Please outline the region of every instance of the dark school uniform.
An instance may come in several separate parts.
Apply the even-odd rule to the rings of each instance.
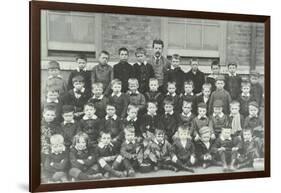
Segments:
[[[67,90],[70,90],[74,88],[73,85],[72,79],[77,76],[82,76],[84,79],[84,86],[87,92],[90,92],[91,90],[91,71],[88,71],[86,68],[82,69],[77,68],[77,69],[74,70],[70,72],[70,74],[68,79]]]
[[[106,96],[102,95],[99,97],[97,98],[94,94],[88,101],[88,102],[93,103],[96,110],[96,115],[101,119],[105,117],[106,113],[106,106],[108,103],[108,98]]]
[[[116,95],[117,94],[112,93],[108,98],[108,100],[110,104],[114,104],[115,108],[116,108],[116,112],[117,116],[121,118],[121,119],[125,118],[127,112],[127,108],[129,103],[129,99],[127,95],[123,93],[120,93]]]
[[[120,62],[114,65],[113,68],[113,75],[114,79],[119,79],[122,83],[122,89],[121,91],[125,93],[128,89],[128,81],[130,78],[134,78],[135,76],[134,70],[132,65],[127,62],[120,61]]]
[[[135,74],[135,79],[136,77],[139,83],[139,91],[144,94],[145,92],[149,91],[149,79],[155,77],[154,72],[152,65],[148,63],[146,61],[142,63],[140,63],[138,62],[133,65],[134,72]]]
[[[202,91],[202,87],[205,82],[205,77],[204,73],[199,70],[199,69],[195,72],[192,71],[192,68],[190,71],[186,73],[186,78],[185,78],[187,81],[190,80],[193,82],[194,90],[192,91],[196,94],[200,93]]]
[[[233,100],[237,100],[239,95],[240,95],[241,91],[241,84],[242,80],[240,76],[237,74],[232,75],[232,73],[231,75],[230,73],[225,76],[225,88],[229,93],[232,99]]]

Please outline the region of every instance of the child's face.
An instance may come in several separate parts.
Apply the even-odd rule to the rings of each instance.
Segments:
[[[234,114],[238,114],[240,109],[238,105],[231,105],[230,108],[231,113]]]
[[[78,68],[81,69],[81,70],[85,68],[87,63],[86,60],[79,58],[77,60]]]
[[[223,128],[221,134],[224,139],[227,139],[231,137],[231,129],[226,128],[228,129],[224,128]]]
[[[157,91],[159,86],[158,83],[158,81],[150,81],[149,84],[150,91]]]
[[[188,114],[190,112],[191,112],[192,109],[191,104],[192,103],[188,103],[184,102],[183,105],[182,109],[183,113]]]
[[[198,69],[198,62],[196,61],[192,61],[191,63],[191,67],[193,71],[197,71]]]
[[[98,86],[94,86],[92,89],[92,93],[97,97],[100,97],[101,96],[103,92],[103,88]]]
[[[172,58],[172,66],[175,68],[179,67],[180,63],[180,60],[175,58]]]
[[[106,109],[106,114],[111,117],[112,116],[114,116],[116,112],[116,110],[114,106],[107,106]]]
[[[156,133],[155,137],[156,141],[160,142],[164,141],[165,136],[163,132],[160,131],[156,132]]]
[[[103,133],[101,136],[101,140],[100,138],[101,143],[105,144],[103,145],[108,145],[111,141],[111,135],[108,133]]]
[[[237,69],[238,68],[234,65],[230,65],[228,68],[228,71],[232,74],[236,73]]]
[[[184,88],[185,93],[192,93],[193,89],[193,85],[187,84],[186,85],[185,83]]]
[[[143,63],[144,62],[146,58],[145,54],[141,53],[137,53],[136,56],[138,62]]]
[[[81,90],[84,86],[84,82],[77,81],[73,83],[74,88],[77,90]]]
[[[149,113],[154,114],[155,114],[157,110],[157,106],[153,103],[148,103],[147,110]]]
[[[51,148],[52,152],[57,153],[63,152],[65,148],[64,144],[62,143],[53,143],[55,144],[51,144]]]
[[[186,130],[179,129],[178,136],[179,134],[179,139],[184,140],[186,140],[189,136],[189,132],[190,131]]]
[[[214,107],[213,109],[215,114],[218,114],[222,112],[223,108],[221,107]]]
[[[109,56],[103,53],[99,56],[99,62],[100,64],[105,65],[108,63],[109,57]]]
[[[60,70],[56,68],[54,69],[48,69],[48,72],[49,76],[54,76],[54,77],[60,74]]]
[[[218,65],[213,65],[211,69],[213,74],[219,74],[220,72],[220,66]]]
[[[81,138],[78,139],[76,143],[75,148],[78,150],[82,150],[86,149],[87,145],[86,140],[85,139],[81,137]]]
[[[176,86],[173,84],[168,84],[168,89],[167,87],[168,92],[172,94],[175,93],[176,89]]]
[[[121,61],[128,61],[128,52],[123,50],[123,51],[120,52],[119,56]]]
[[[198,113],[201,117],[206,115],[207,110],[205,109],[207,108],[200,108],[199,106],[198,111]]]
[[[136,108],[130,108],[132,109],[128,110],[128,116],[133,119],[137,117],[138,111],[138,109]]]
[[[165,112],[167,113],[171,113],[172,112],[174,107],[173,106],[172,104],[165,104],[164,107]]]
[[[256,116],[257,115],[259,110],[257,110],[259,109],[254,106],[250,105],[249,108],[249,114],[252,116]]]
[[[54,120],[56,116],[55,111],[49,110],[45,110],[43,114],[43,117],[45,121],[49,123],[50,122],[54,121]]]
[[[257,84],[259,81],[258,77],[256,76],[250,76],[250,82],[253,84]]]
[[[250,141],[252,139],[252,135],[251,131],[247,130],[243,132],[243,137],[244,141]]]
[[[161,44],[154,44],[153,49],[154,54],[156,57],[160,57],[162,54],[163,48]]]
[[[212,133],[208,132],[203,134],[200,136],[202,142],[206,142],[205,143],[210,141],[211,135],[211,134]]]
[[[242,92],[243,93],[249,93],[250,91],[250,86],[244,86],[241,88]]]
[[[113,84],[112,87],[113,93],[117,93],[121,92],[121,90],[122,86],[119,84]]]
[[[48,91],[47,95],[47,99],[48,99],[52,101],[54,101],[58,99],[59,97],[59,93],[55,91]]]
[[[135,138],[135,133],[130,131],[125,131],[125,139],[130,142],[132,142]]]
[[[209,97],[211,92],[210,88],[204,88],[203,90],[203,94],[205,97]]]
[[[69,122],[73,121],[74,117],[74,112],[69,112],[67,113],[63,113],[63,115],[62,115],[65,122]]]
[[[84,108],[84,112],[87,117],[92,117],[95,113],[96,111],[94,107],[86,105]]]
[[[138,84],[136,83],[130,83],[128,87],[129,87],[129,90],[133,92],[137,91],[138,87]]]
[[[216,83],[216,88],[220,90],[223,89],[223,88],[225,84],[223,80],[217,80]]]

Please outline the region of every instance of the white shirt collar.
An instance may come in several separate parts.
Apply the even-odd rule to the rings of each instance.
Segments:
[[[120,97],[122,93],[120,91],[118,94],[112,93],[111,97],[112,95],[112,97],[115,96]]]
[[[80,90],[83,94],[85,90],[85,88],[84,87]],[[76,93],[77,89],[75,88],[73,88],[74,93]]]
[[[210,99],[208,98],[204,96],[203,95],[203,99],[204,103],[208,103],[206,102]]]
[[[58,78],[62,79],[62,76],[60,75],[55,76],[51,75],[47,77],[49,78],[47,79]]]
[[[147,63],[147,61],[144,61],[143,64],[146,65]],[[141,63],[139,62],[136,63],[139,65],[141,65]]]
[[[81,70],[80,68],[76,68],[77,72],[83,71],[86,72],[86,67],[85,67]]]
[[[198,119],[205,118],[207,119],[207,116],[206,115],[202,116],[198,115],[198,117],[197,115]]]
[[[127,143],[125,144],[133,143],[134,145],[136,141],[134,140],[130,142],[128,140],[124,141]]]
[[[231,136],[227,139],[226,139],[221,135],[220,134],[220,138],[222,141],[227,140],[232,140]]]
[[[69,122],[64,121],[63,124],[65,125],[69,123],[75,124],[74,123],[76,122],[73,120]]]
[[[218,75],[213,74],[209,74],[211,75],[208,75],[208,77],[215,79],[216,79]]]
[[[160,144],[160,142],[157,141],[155,137],[154,140],[154,141],[157,145]],[[161,143],[164,144],[165,142],[165,138]]]
[[[95,95],[91,98],[95,99],[102,100],[104,96],[105,95],[102,95],[98,98],[97,99]]]
[[[245,97],[249,97],[250,95],[250,93],[244,94],[246,93],[241,93],[241,96]]]
[[[195,94],[193,92],[189,93],[184,93],[184,97],[185,96],[189,95],[192,96]]]
[[[155,60],[158,59],[160,60],[162,56],[161,54],[158,58],[154,55],[154,58]]]
[[[215,117],[217,114],[221,119],[224,115],[224,113],[222,112],[218,114],[213,113],[213,117]]]
[[[105,143],[99,142],[98,145],[98,147],[103,148],[106,146],[108,146],[104,144]],[[113,143],[112,145],[111,141],[108,145],[110,146],[113,147]]]
[[[132,94],[132,90],[131,92],[129,89],[128,94]],[[139,94],[139,93],[138,89],[135,93],[135,94]]]
[[[117,118],[117,115],[115,113],[111,118],[114,120],[118,119]],[[107,120],[110,118],[107,114],[105,117],[106,121]]]
[[[233,75],[233,77],[237,75],[236,71],[234,74],[232,74],[229,72],[228,71],[228,75],[232,77]]]
[[[89,117],[85,115],[83,116],[83,120],[93,120],[97,119],[97,116],[95,115],[91,116],[93,117]]]
[[[181,145],[185,148],[187,144],[187,140],[184,141],[180,139],[179,142],[180,140]]]
[[[53,101],[47,98],[46,102],[49,103],[59,103],[59,100],[57,99]]]
[[[167,96],[170,96],[175,97],[176,95],[176,93],[170,94],[168,91]]]
[[[128,121],[133,121],[133,122],[137,121],[137,117],[136,117],[132,120],[128,117],[125,119]]]
[[[189,117],[193,114],[190,112],[187,114],[186,115],[183,111],[182,114],[182,115],[186,117]]]
[[[158,115],[156,113],[156,112],[152,114],[149,112],[147,112],[147,115],[154,116]]]
[[[249,115],[249,118],[257,118],[258,117],[257,113],[256,115]]]
[[[165,112],[165,115],[170,114],[168,115],[173,115],[174,113],[174,111],[172,111],[169,113]]]

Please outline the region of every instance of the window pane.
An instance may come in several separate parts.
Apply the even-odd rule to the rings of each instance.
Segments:
[[[49,40],[52,41],[62,42],[77,43],[83,44],[84,43],[94,43],[95,32],[94,27],[95,29],[95,23],[94,16],[91,16],[87,15],[83,16],[82,14],[77,14],[75,15],[70,12],[67,13],[63,12],[50,12],[49,15]]]
[[[201,49],[202,47],[202,26],[200,25],[188,24],[187,27],[187,35],[186,33],[187,39],[187,48],[192,49]]]
[[[218,44],[220,35],[219,30],[219,26],[204,26],[204,36],[203,49],[208,50],[218,50]]]
[[[169,40],[168,44],[170,48],[184,48],[185,40],[185,25],[183,24],[173,23],[169,23],[168,29],[169,27],[169,32],[168,36]]]

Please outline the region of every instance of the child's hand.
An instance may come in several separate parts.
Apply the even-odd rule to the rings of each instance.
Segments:
[[[238,151],[239,148],[238,147],[234,147],[233,146],[232,151]]]
[[[172,158],[172,160],[175,164],[176,163],[178,159],[177,160],[177,156],[174,155]]]
[[[191,155],[190,159],[190,163],[193,164],[194,164],[196,160],[194,155]]]
[[[215,134],[212,134],[211,137],[211,139],[216,139],[216,138]]]
[[[80,159],[77,160],[77,162],[81,163],[79,164],[84,164],[84,161]]]

